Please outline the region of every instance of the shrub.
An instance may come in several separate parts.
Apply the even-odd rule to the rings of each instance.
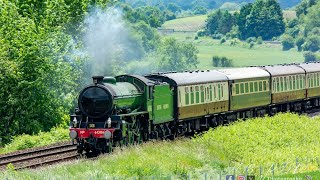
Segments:
[[[314,53],[310,52],[305,52],[307,53],[303,53],[305,54],[303,55],[305,59],[304,62],[310,62],[318,60],[317,59],[316,55]]]
[[[254,46],[254,42],[251,42],[249,45],[249,49],[252,49]]]
[[[263,40],[261,36],[260,35],[257,39],[257,44],[263,44]]]
[[[196,37],[193,39],[198,40],[198,36],[194,36]]]
[[[295,43],[298,49],[298,51],[302,51],[302,45],[303,45],[305,41],[304,37],[300,37],[302,36],[298,37]]]
[[[213,56],[212,58],[212,62],[214,67],[231,67],[233,66],[233,62],[232,59],[229,59],[225,57]]]
[[[222,39],[223,35],[224,34],[218,34],[220,33],[216,34],[213,34],[211,37],[214,39]]]
[[[206,31],[204,30],[200,30],[197,32],[197,36],[201,37],[206,35]]]
[[[254,37],[250,37],[246,39],[246,41],[247,43],[256,42],[256,38]]]
[[[282,38],[282,43],[281,41],[283,48],[282,48],[284,51],[289,50],[294,47],[295,43],[293,37],[292,37],[288,35],[284,35]]]
[[[223,38],[220,40],[220,44],[222,44],[226,42],[226,40],[227,39]]]
[[[302,49],[305,51],[310,51],[315,52],[319,50],[320,48],[320,37],[316,35],[313,35],[307,38],[305,43],[302,45]]]

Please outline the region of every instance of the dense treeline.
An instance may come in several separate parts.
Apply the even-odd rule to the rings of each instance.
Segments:
[[[68,112],[75,103],[75,98],[78,91],[83,85],[88,83],[91,75],[114,75],[127,72],[140,73],[148,69],[147,74],[151,71],[186,69],[191,67],[195,68],[197,61],[196,55],[197,50],[193,45],[180,43],[173,39],[164,39],[159,36],[154,28],[160,26],[168,17],[159,15],[164,13],[153,7],[139,8],[135,9],[123,3],[113,2],[106,0],[52,0],[29,1],[1,0],[0,5],[0,40],[1,44],[0,51],[0,122],[0,146],[8,142],[13,136],[25,133],[30,134],[48,130],[54,126],[68,122]],[[132,68],[132,63],[139,63],[143,60],[150,63],[145,65],[145,69],[140,69]],[[114,10],[111,6],[116,7],[121,10]]]
[[[214,36],[218,34],[226,35],[228,33],[233,36],[232,38],[236,37],[242,39],[246,39],[250,37],[261,37],[265,40],[269,40],[282,34],[285,30],[285,23],[284,23],[282,11],[279,4],[276,0],[258,0],[252,4],[251,3],[247,4],[241,8],[240,12],[236,12],[233,14],[227,11],[218,10],[208,15],[208,18],[206,22],[206,30],[207,34]]]
[[[288,50],[296,46],[299,51],[308,51],[315,52],[320,50],[320,11],[319,13],[320,5],[320,0],[303,0],[296,8],[297,14],[297,18],[294,19],[288,22],[286,32],[282,38],[282,42],[284,50]]]
[[[256,1],[254,0],[178,0],[174,1],[168,0],[151,0],[147,1],[139,0],[123,0],[126,2],[130,4],[134,7],[145,6],[158,6],[167,5],[173,3],[180,7],[183,10],[191,10],[197,6],[200,6],[209,9],[215,9],[221,7],[222,5],[230,3],[235,4],[244,5],[248,3],[252,3]],[[285,0],[279,0],[279,2],[282,8],[287,8],[292,7],[298,4],[302,0],[289,0],[291,1]]]

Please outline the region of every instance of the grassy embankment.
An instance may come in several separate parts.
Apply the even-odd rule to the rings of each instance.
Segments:
[[[299,52],[295,49],[288,51],[282,51],[282,47],[281,44],[269,44],[264,43],[260,45],[256,44],[250,49],[247,43],[238,41],[235,45],[231,46],[231,40],[226,40],[228,41],[220,45],[220,40],[215,40],[209,37],[199,37],[199,39],[195,40],[196,32],[176,32],[171,34],[167,34],[166,36],[173,37],[181,41],[194,43],[199,51],[198,56],[199,62],[198,69],[212,69],[212,56],[223,56],[233,60],[233,65],[239,67],[243,66],[262,65],[285,63],[298,63],[304,61],[303,52]],[[190,17],[177,19],[165,22],[163,26],[164,28],[173,29],[180,31],[196,31],[200,29],[204,26],[206,17],[205,14],[201,16]],[[290,11],[285,11],[285,16],[291,18],[294,16],[294,12]]]
[[[249,174],[259,174],[260,166],[263,170],[262,175],[271,176],[271,167],[274,166],[274,174],[277,176],[281,175],[287,177],[297,176],[293,173],[305,173],[298,176],[311,175],[320,178],[320,173],[316,172],[319,168],[319,163],[316,157],[320,157],[319,135],[320,129],[320,118],[312,118],[289,114],[280,114],[274,117],[268,117],[236,122],[229,126],[218,127],[192,139],[185,139],[172,142],[149,142],[142,145],[129,147],[95,161],[85,160],[81,160],[77,162],[40,169],[17,172],[8,171],[0,175],[0,179],[6,177],[17,179],[45,179],[49,178],[66,179],[104,179],[107,177],[143,177],[141,176],[157,177],[171,175],[175,177],[184,177],[188,175],[192,177],[203,177],[203,173],[207,173],[208,177],[217,178],[221,172],[222,175],[231,174],[235,171],[236,174],[244,174],[244,169],[249,166],[248,170]],[[236,167],[235,168],[228,168],[228,166]]]
[[[69,133],[69,130],[65,128],[60,127],[58,128],[54,128],[49,132],[40,132],[39,134],[33,135],[22,135],[14,137],[13,138],[12,142],[6,145],[2,148],[0,148],[0,154],[2,154],[24,149],[49,145],[57,142],[66,141],[70,140],[68,133]]]

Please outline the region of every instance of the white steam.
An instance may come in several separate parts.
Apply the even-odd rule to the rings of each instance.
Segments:
[[[116,66],[121,67],[121,62],[125,61],[129,61],[133,59],[138,57],[139,50],[137,49],[136,40],[132,38],[132,36],[126,25],[125,21],[123,20],[122,13],[120,10],[113,8],[107,8],[106,10],[96,9],[87,16],[85,20],[85,25],[86,29],[84,37],[84,44],[88,53],[89,57],[89,64],[91,67],[91,75],[113,75]]]

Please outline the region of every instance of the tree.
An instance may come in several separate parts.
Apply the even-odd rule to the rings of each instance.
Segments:
[[[304,0],[297,6],[296,7],[296,11],[297,17],[298,17],[303,14],[304,15],[306,15],[308,11],[308,7],[309,8],[314,5],[316,4],[317,0]]]
[[[198,63],[197,56],[198,51],[194,45],[190,44],[186,44],[180,43],[176,40],[173,38],[168,38],[164,39],[158,53],[160,56],[161,61],[160,62],[159,67],[161,71],[179,71],[188,70],[196,67]]]
[[[241,8],[239,15],[237,17],[237,24],[239,28],[240,33],[240,37],[241,39],[245,39],[250,36],[247,35],[248,31],[248,30],[246,26],[246,21],[247,17],[250,13],[252,9],[253,5],[252,3],[249,3],[247,4]]]
[[[206,30],[208,33],[209,34],[216,34],[218,33],[225,34],[230,31],[235,23],[234,17],[227,11],[221,11],[220,9],[214,12],[209,15],[206,21]]]
[[[283,48],[282,48],[284,51],[289,50],[294,47],[295,43],[293,38],[292,37],[288,35],[284,35],[282,38],[282,44]]]
[[[284,24],[282,11],[280,6],[276,0],[258,0],[253,4],[252,8],[249,6],[245,6],[245,9],[240,14],[238,19],[238,23],[239,29],[242,35],[241,38],[248,37],[257,37],[261,36],[265,40],[278,36],[284,33],[285,29],[285,24]],[[251,14],[245,16],[248,12],[249,9]],[[243,26],[244,20],[245,22],[245,26]]]
[[[305,41],[304,37],[301,37],[301,36],[297,38],[295,43],[298,49],[298,51],[302,51],[302,45],[303,45]]]
[[[315,54],[311,52],[307,51],[309,52],[305,52],[303,55],[305,59],[304,62],[309,63],[307,62],[312,62],[317,61],[317,58]]]
[[[306,40],[304,44],[302,45],[302,49],[305,51],[310,51],[315,52],[319,50],[320,48],[320,37],[316,35],[312,35],[312,36],[306,38]]]
[[[177,4],[173,3],[169,3],[168,5],[167,3],[167,9],[174,13],[182,11],[181,10],[181,9]]]
[[[195,15],[200,15],[207,14],[207,10],[208,11],[205,7],[201,6],[197,6],[193,8],[193,11]]]

